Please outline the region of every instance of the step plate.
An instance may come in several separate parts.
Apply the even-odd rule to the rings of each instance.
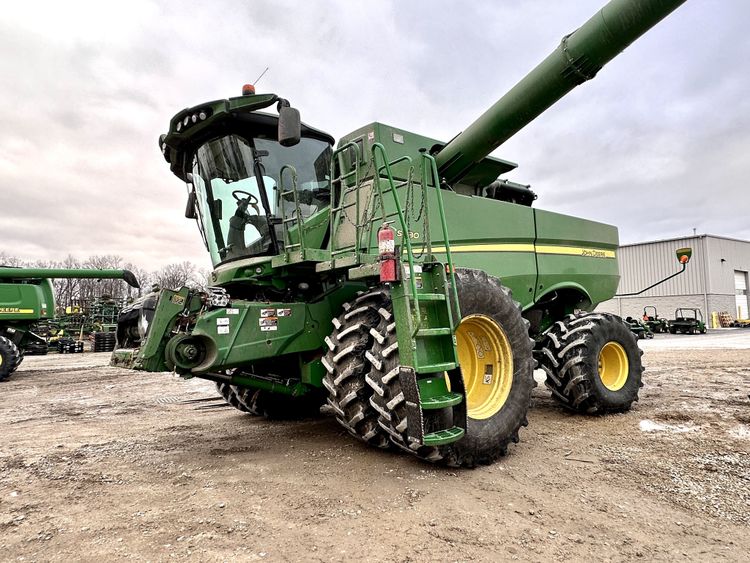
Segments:
[[[430,398],[421,400],[421,406],[423,410],[429,410],[440,409],[454,406],[462,402],[462,395],[450,392],[446,394],[435,396]]]
[[[465,432],[464,429],[457,427],[453,427],[449,429],[432,432],[424,435],[423,442],[425,446],[439,446],[457,441],[463,437]]]

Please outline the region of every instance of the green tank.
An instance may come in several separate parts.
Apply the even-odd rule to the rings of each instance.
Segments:
[[[339,140],[300,121],[299,113],[283,98],[245,88],[242,96],[200,104],[175,114],[158,145],[173,173],[188,185],[187,217],[195,220],[214,265],[209,291],[162,288],[121,313],[113,363],[150,371],[168,371],[211,380],[228,403],[252,416],[297,417],[315,414],[324,403],[352,436],[375,447],[398,447],[425,460],[466,467],[495,462],[517,440],[529,406],[535,365],[543,369],[553,396],[569,409],[590,414],[626,411],[636,399],[641,382],[641,355],[629,326],[616,315],[591,313],[597,304],[614,296],[619,281],[616,254],[618,238],[616,227],[532,207],[537,195],[527,186],[500,178],[517,165],[488,154],[574,87],[593,77],[604,64],[683,2],[614,0],[576,31],[564,37],[555,51],[461,134],[447,143],[381,123],[367,124]],[[261,111],[275,105],[279,115]]]

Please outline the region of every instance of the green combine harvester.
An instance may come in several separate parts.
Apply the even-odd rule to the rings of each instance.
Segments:
[[[62,278],[91,279],[122,279],[135,288],[139,287],[137,280],[131,272],[127,270],[21,268],[0,266],[0,381],[7,379],[18,367],[24,359],[24,354],[27,349],[47,348],[46,339],[34,332],[34,326],[41,322],[53,319],[55,315],[55,305],[54,292],[51,279]]]
[[[619,280],[616,252],[619,237],[616,227],[531,207],[537,196],[527,186],[499,178],[517,165],[488,155],[572,89],[590,79],[618,53],[681,4],[681,0],[658,1],[614,0],[563,41],[547,58],[464,131],[446,143],[381,123],[367,124],[336,142],[332,136],[300,122],[299,112],[284,98],[245,87],[242,96],[200,104],[176,114],[158,144],[171,170],[188,187],[187,217],[195,219],[214,265],[210,290],[161,289],[121,312],[113,363],[149,371],[167,371],[214,381],[227,403],[251,415],[298,417],[315,413],[327,402],[344,430],[376,448],[396,446],[426,460],[467,467],[495,462],[526,424],[537,361],[555,398],[569,409],[586,413],[622,412],[637,400],[642,374],[641,353],[627,323],[615,315],[589,312],[615,294]],[[279,115],[261,112],[275,104]]]

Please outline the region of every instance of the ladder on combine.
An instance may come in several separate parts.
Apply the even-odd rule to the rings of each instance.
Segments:
[[[423,255],[420,260],[415,259],[409,228],[409,208],[405,214],[397,191],[405,185],[407,194],[412,187],[410,177],[399,185],[394,180],[391,167],[403,161],[412,162],[409,156],[389,162],[383,145],[375,143],[372,148],[378,194],[383,203],[388,192],[392,195],[397,222],[401,229],[405,256],[407,265],[403,283],[394,284],[391,290],[402,371],[400,375],[410,421],[423,421],[422,412],[462,406],[457,426],[426,432],[424,428],[410,425],[409,435],[418,444],[436,446],[454,442],[464,435],[466,426],[463,382],[459,370],[455,336],[456,320],[461,318],[447,225],[435,159],[427,153],[422,154],[420,163],[422,196],[425,205]],[[437,261],[433,254],[428,218],[427,189],[431,184],[434,188],[446,257],[445,262]],[[385,187],[378,181],[382,177],[385,181]],[[444,373],[448,374],[449,386]]]

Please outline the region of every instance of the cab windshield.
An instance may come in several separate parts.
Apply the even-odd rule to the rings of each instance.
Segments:
[[[332,148],[328,142],[311,138],[302,138],[297,146],[283,147],[273,138],[239,136],[234,134],[224,136],[203,144],[195,153],[192,174],[197,197],[198,220],[214,265],[237,258],[277,254],[283,247],[282,219],[293,217],[295,210],[292,194],[282,194],[280,175],[284,166],[283,191],[292,190],[291,166],[296,171],[301,220],[305,219],[329,203],[328,175]]]

